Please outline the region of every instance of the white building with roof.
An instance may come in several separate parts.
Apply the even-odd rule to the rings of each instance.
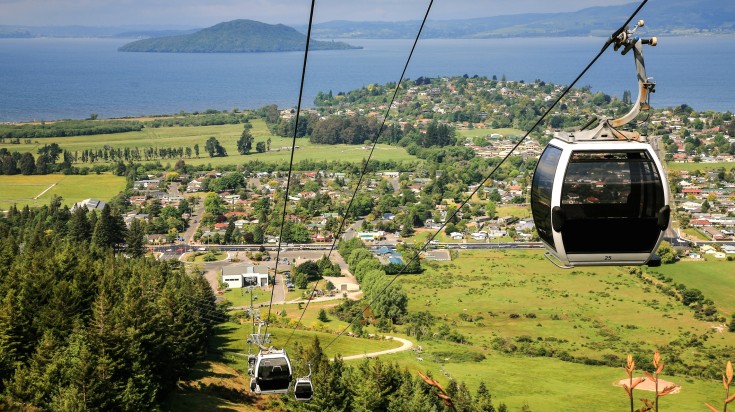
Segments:
[[[227,266],[222,268],[222,282],[226,283],[228,288],[241,288],[250,286],[267,287],[268,285],[268,268],[264,265],[236,265],[232,266]]]
[[[96,199],[92,198],[88,198],[76,203],[75,203],[74,207],[85,207],[89,210],[102,210],[107,203],[103,201]]]

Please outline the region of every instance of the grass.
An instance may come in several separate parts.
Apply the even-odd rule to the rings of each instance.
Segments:
[[[735,262],[719,261],[684,261],[671,265],[665,265],[648,271],[655,272],[671,277],[675,283],[684,283],[687,287],[699,289],[705,297],[713,300],[717,306],[728,315],[735,313],[735,300],[733,300],[733,292],[735,289]]]
[[[230,302],[230,306],[239,307],[250,306],[250,295],[247,289],[239,288],[227,289],[224,294],[220,295],[226,300]],[[253,306],[258,307],[262,304],[268,305],[270,298],[270,288],[266,289],[256,288],[253,291]]]
[[[214,166],[240,164],[255,160],[278,163],[289,161],[291,151],[279,149],[286,147],[291,148],[292,139],[272,135],[263,120],[257,119],[251,121],[252,127],[251,132],[254,138],[253,149],[257,142],[271,140],[271,152],[257,153],[253,150],[250,155],[240,155],[237,151],[236,143],[243,130],[243,124],[209,126],[146,128],[140,131],[113,134],[50,138],[34,140],[32,144],[4,145],[11,151],[35,153],[43,144],[57,143],[65,150],[81,153],[85,149],[101,149],[106,145],[116,148],[173,147],[194,147],[195,143],[200,145],[200,158],[185,158],[185,163],[193,165],[210,165]],[[359,162],[368,157],[370,151],[354,145],[321,145],[309,143],[308,138],[299,138],[296,144],[298,148],[294,156],[295,162],[308,159],[313,160]],[[404,148],[386,145],[377,145],[372,159],[384,161],[392,160],[399,161],[419,160],[406,152]],[[210,158],[204,150],[205,141],[213,135],[227,151],[229,156]],[[161,163],[175,163],[177,159],[165,159]],[[93,164],[78,163],[77,166],[92,166]]]
[[[209,253],[203,252],[194,252],[194,254],[190,255],[186,258],[187,262],[194,263],[205,263],[205,256],[209,255]],[[212,261],[222,261],[226,259],[228,255],[226,252],[219,252],[213,254],[216,259]]]
[[[735,334],[714,333],[711,323],[695,319],[691,310],[627,273],[627,268],[582,268],[570,270],[558,269],[544,260],[540,251],[509,251],[505,252],[462,250],[457,261],[426,264],[425,274],[402,277],[399,281],[409,293],[409,312],[428,311],[471,342],[468,346],[439,341],[419,342],[425,349],[424,362],[418,363],[408,354],[394,355],[403,366],[427,369],[441,378],[440,367],[455,379],[466,382],[472,390],[484,380],[496,400],[507,403],[511,410],[517,410],[526,402],[535,410],[586,411],[594,398],[595,410],[620,410],[625,407],[627,399],[622,388],[613,387],[612,382],[626,377],[622,368],[589,366],[541,357],[527,357],[517,351],[512,355],[499,351],[495,344],[500,338],[520,347],[519,338],[527,335],[533,345],[566,352],[578,358],[602,359],[605,355],[619,357],[621,367],[626,353],[652,352],[688,334],[708,337],[703,346],[715,351],[735,343]],[[666,376],[662,377],[684,386],[682,393],[662,399],[662,411],[696,411],[701,405],[717,396],[717,385],[704,380]],[[678,270],[699,281],[689,285],[689,277],[682,280],[691,288],[710,281],[710,288],[721,288],[720,295],[701,290],[718,303],[732,295],[735,290],[735,280],[722,281],[732,270],[732,264],[714,263],[695,272],[685,265]],[[474,351],[486,355],[486,360],[475,363],[446,361],[439,365],[427,361],[433,351],[452,352]],[[701,348],[687,348],[677,355],[688,360],[699,358]],[[720,359],[700,359],[704,364],[717,363]],[[671,270],[682,263],[660,269]],[[645,397],[647,393],[639,392],[637,397]],[[704,273],[716,272],[707,278]]]
[[[426,353],[420,363],[411,352],[403,352],[389,357],[412,371],[430,372],[445,387],[449,380],[444,371],[459,382],[465,382],[474,394],[480,382],[485,382],[493,398],[494,404],[505,403],[510,411],[521,411],[526,403],[532,411],[625,411],[628,401],[624,389],[613,384],[626,377],[622,367],[591,366],[571,363],[545,357],[533,358],[489,353],[484,361],[473,363],[464,363],[449,361],[439,364],[428,361]],[[681,393],[661,398],[660,403],[662,412],[688,412],[701,410],[704,402],[718,402],[722,388],[721,383],[667,376],[664,368],[663,378],[683,386]],[[425,353],[437,350],[444,350],[446,345],[437,346],[421,342]],[[653,393],[636,390],[636,409],[641,405],[637,399],[646,397],[651,400]],[[454,348],[458,352],[464,348]]]
[[[707,241],[712,239],[707,235],[697,228],[691,227],[684,229],[683,231],[686,235],[687,238],[694,241]]]
[[[496,209],[497,216],[501,217],[512,216],[520,219],[529,218],[531,217],[531,211],[528,205],[523,206],[515,205],[499,205]]]
[[[466,129],[458,130],[458,134],[463,137],[467,137],[472,138],[480,136],[480,137],[489,136],[492,134],[497,133],[502,135],[506,138],[512,136],[521,136],[525,133],[519,129],[507,128],[497,128],[499,129],[485,128],[480,129],[476,128],[474,129]]]
[[[316,337],[325,353],[328,357],[357,355],[390,349],[402,346],[398,341],[370,339],[342,336],[335,340],[336,334],[316,331],[297,330],[276,326],[270,326],[267,332],[271,334],[272,346],[279,348],[285,348],[287,352],[294,353],[297,345],[302,347],[310,346]],[[248,350],[247,338],[251,331],[251,322],[243,317],[240,324],[235,314],[235,321],[222,324],[217,327],[218,336],[214,343],[213,349],[222,353],[227,364],[242,372],[247,372],[247,358],[242,358],[235,354],[247,354]]]
[[[554,267],[543,258],[541,251],[513,251],[461,250],[459,258],[451,262],[424,263],[425,271],[422,275],[403,275],[396,280],[409,294],[409,312],[428,311],[438,318],[434,331],[442,324],[448,325],[450,331],[463,335],[469,343],[459,344],[438,338],[413,342],[424,347],[421,356],[409,351],[384,356],[386,361],[395,362],[412,373],[416,371],[428,372],[445,385],[452,379],[466,383],[473,394],[483,381],[492,393],[495,404],[506,403],[511,411],[520,410],[526,403],[534,411],[574,411],[603,410],[626,410],[628,403],[624,389],[613,384],[626,377],[622,366],[627,352],[645,353],[647,357],[638,361],[638,370],[651,369],[650,360],[654,350],[665,348],[672,342],[685,336],[704,337],[697,346],[683,349],[680,353],[661,352],[664,358],[698,359],[719,371],[725,365],[720,357],[708,355],[735,344],[735,333],[713,333],[711,324],[694,318],[693,311],[628,273],[628,268],[608,267],[565,270]],[[347,324],[330,317],[330,322],[322,323],[317,320],[318,311],[337,302],[311,302],[302,322],[311,331],[299,330],[289,339],[293,329],[285,327],[280,312],[284,309],[291,326],[302,312],[294,304],[274,306],[273,311],[280,324],[269,327],[275,348],[285,345],[289,353],[294,353],[294,344],[309,345],[316,336],[328,356],[359,354],[399,346],[396,342],[377,341],[336,336],[318,329],[342,330]],[[675,280],[700,289],[725,310],[735,310],[731,297],[735,292],[732,262],[691,263],[680,262],[655,269]],[[681,393],[661,398],[661,410],[671,412],[701,410],[704,402],[719,402],[722,386],[716,381],[669,374],[676,364],[667,360],[662,379],[682,385]],[[223,365],[242,374],[246,369],[246,359],[235,354],[247,352],[245,338],[250,329],[250,321],[236,317],[221,326],[213,348],[222,352]],[[598,359],[604,356],[616,356],[621,367],[592,366],[546,357],[500,351],[494,344],[501,338],[522,347],[517,338],[527,335],[532,343],[579,357]],[[635,391],[636,398],[652,398],[652,392]],[[393,335],[402,336],[403,326],[398,325]]]
[[[125,178],[108,174],[94,175],[54,175],[28,176],[17,175],[9,176],[0,176],[0,210],[6,210],[15,203],[20,208],[26,205],[36,207],[48,204],[55,195],[62,197],[62,203],[70,207],[76,202],[89,198],[95,198],[106,201],[118,194],[125,186]],[[54,184],[56,184],[41,196],[39,195]]]
[[[667,169],[671,171],[687,171],[691,172],[697,170],[703,171],[721,169],[730,170],[734,167],[733,163],[724,162],[714,163],[689,163],[667,162],[666,165]]]

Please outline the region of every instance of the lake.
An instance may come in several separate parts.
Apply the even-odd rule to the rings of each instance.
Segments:
[[[274,103],[281,107],[296,106],[303,52],[234,54],[121,53],[116,49],[130,40],[124,39],[37,38],[33,39],[0,39],[0,121],[51,120],[65,118],[84,119],[94,112],[103,118],[213,109],[251,109]],[[516,38],[477,40],[420,40],[407,73],[408,78],[464,75],[506,76],[509,80],[542,81],[568,84],[596,54],[604,42],[602,38]],[[657,81],[657,91],[651,99],[655,108],[688,104],[698,110],[735,111],[735,83],[729,77],[735,62],[735,40],[731,37],[660,37],[658,46],[644,48],[648,73]],[[412,40],[350,40],[349,43],[365,47],[359,50],[317,51],[309,54],[303,105],[311,106],[318,91],[347,91],[370,84],[397,81],[411,47]],[[620,97],[625,90],[636,90],[633,55],[619,56],[610,49],[578,84]]]

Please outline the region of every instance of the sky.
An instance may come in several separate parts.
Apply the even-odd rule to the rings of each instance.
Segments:
[[[200,28],[235,19],[250,19],[273,24],[280,23],[290,25],[308,24],[310,0],[70,0],[0,0],[0,25],[54,26],[77,25],[101,27],[133,26],[151,26],[163,28]],[[630,3],[634,0],[471,0],[434,0],[429,18],[433,20],[447,20],[535,12],[539,13],[573,11],[588,7]],[[429,0],[316,0],[314,19],[315,23],[336,20],[367,21],[394,21],[423,19]]]

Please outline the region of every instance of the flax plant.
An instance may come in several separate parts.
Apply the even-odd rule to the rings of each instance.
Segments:
[[[722,377],[722,381],[726,392],[724,402],[723,408],[723,412],[727,412],[727,405],[735,400],[735,394],[730,395],[730,386],[733,380],[733,367],[731,361],[727,361],[725,373]],[[704,404],[712,411],[715,412],[719,412],[716,408],[707,403]]]
[[[456,410],[451,398],[449,396],[443,387],[433,378],[423,374],[421,372],[417,372],[419,375],[428,385],[436,387],[439,391],[435,395],[442,400],[446,407],[452,410]]]
[[[628,384],[623,384],[623,388],[624,388],[629,398],[630,402],[630,412],[636,412],[634,409],[634,402],[633,391],[635,387],[645,380],[645,378],[639,377],[633,379],[633,373],[635,369],[635,363],[632,357],[629,353],[627,356],[627,362],[624,368],[629,380]]]
[[[646,371],[643,371],[647,378],[655,383],[655,398],[653,403],[646,399],[641,399],[645,406],[638,410],[642,412],[653,410],[657,412],[659,411],[659,398],[665,396],[674,392],[679,386],[673,384],[665,387],[659,393],[659,376],[664,367],[664,363],[661,360],[660,352],[655,352],[653,359],[653,365],[655,369],[654,373],[652,374]]]

